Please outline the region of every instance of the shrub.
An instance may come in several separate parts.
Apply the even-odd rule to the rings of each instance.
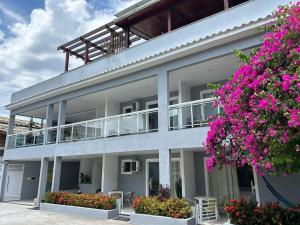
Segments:
[[[183,199],[179,199],[169,198],[161,201],[158,197],[136,197],[135,199],[132,207],[134,208],[135,212],[141,214],[145,214],[159,216],[163,216],[175,218],[180,218],[185,219],[191,217],[192,213],[192,209],[188,202],[187,201]]]
[[[107,195],[101,194],[77,194],[65,192],[47,192],[44,197],[44,198],[43,202],[47,203],[65,205],[76,206],[81,207],[92,208],[108,210],[115,209],[117,205],[116,200]]]
[[[227,214],[229,218],[231,223],[237,225],[255,225],[259,224],[278,225],[299,225],[300,217],[300,210],[297,208],[289,209],[283,208],[277,203],[269,203],[258,206],[255,202],[247,201],[245,198],[240,200],[230,200],[228,204],[226,205],[224,209]]]

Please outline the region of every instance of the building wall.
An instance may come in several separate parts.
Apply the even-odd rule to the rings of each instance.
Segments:
[[[300,204],[300,172],[297,173],[289,176],[272,177],[268,175],[266,175],[266,177],[269,182],[274,188],[277,192],[281,194],[284,198],[291,202],[296,204]],[[259,191],[260,201],[263,202],[278,202],[278,201],[266,186],[266,185],[262,178],[258,176],[258,181]]]
[[[145,155],[136,155],[120,156],[119,159],[118,184],[118,188],[123,191],[126,192],[130,192],[135,191],[135,194],[143,196],[147,193],[145,193],[146,185],[146,159],[158,159],[160,155],[156,154],[147,154]],[[132,159],[140,161],[140,163],[141,169],[139,173],[129,174],[121,174],[121,168],[122,160],[126,160],[124,159]],[[172,153],[171,156],[173,158],[178,158],[180,157],[179,153]]]
[[[155,155],[137,155],[123,156],[119,157],[118,185],[120,190],[127,192],[135,191],[136,196],[137,195],[141,195],[142,196],[146,194],[145,192],[146,178],[146,159],[157,158],[160,156],[153,154]],[[126,160],[124,159],[131,159],[140,160],[141,170],[139,173],[129,174],[121,174],[121,166],[122,160]]]

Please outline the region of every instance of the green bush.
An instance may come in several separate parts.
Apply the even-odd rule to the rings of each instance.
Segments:
[[[289,209],[283,208],[277,203],[271,203],[263,204],[257,207],[257,203],[252,202],[245,199],[239,200],[230,200],[228,204],[226,205],[224,209],[227,214],[229,218],[231,223],[237,225],[256,225],[260,224],[273,225],[300,225],[300,212],[299,208],[293,208]]]
[[[186,200],[182,199],[177,199],[172,198],[166,199],[161,201],[159,198],[155,197],[136,197],[133,204],[133,207],[136,213],[143,214],[159,216],[163,216],[175,218],[181,218],[186,219],[192,216],[192,209],[188,202]]]
[[[77,194],[65,192],[47,192],[44,197],[43,202],[47,203],[65,205],[75,206],[82,207],[91,208],[102,209],[107,210],[116,209],[117,206],[116,199],[110,197],[110,196],[102,194]]]

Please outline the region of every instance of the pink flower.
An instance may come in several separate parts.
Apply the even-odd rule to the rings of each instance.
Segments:
[[[271,128],[267,131],[269,131],[269,135],[272,137],[275,137],[277,133],[277,131]]]

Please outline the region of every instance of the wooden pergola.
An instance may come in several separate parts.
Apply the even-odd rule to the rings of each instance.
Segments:
[[[93,30],[60,46],[56,50],[63,50],[65,54],[65,67],[64,71],[67,72],[69,67],[69,57],[74,56],[83,60],[85,64],[97,59],[103,57],[108,54],[113,54],[122,50],[129,47],[132,43],[141,39],[142,38],[129,31],[129,28],[122,28],[117,26],[113,21]]]

